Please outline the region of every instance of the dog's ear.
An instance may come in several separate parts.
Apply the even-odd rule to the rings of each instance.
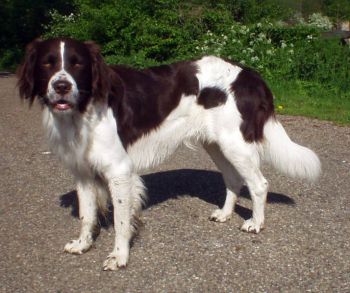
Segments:
[[[95,42],[89,41],[84,43],[89,50],[92,62],[92,97],[96,100],[103,100],[107,98],[110,88],[109,69],[106,63],[104,61],[99,47]]]
[[[38,46],[42,41],[39,39],[34,40],[34,41],[27,45],[26,50],[24,61],[17,69],[16,73],[18,78],[18,82],[17,84],[19,91],[20,98],[25,99],[29,99],[30,105],[32,104],[34,100],[37,93],[35,89],[35,77],[34,73],[37,57],[37,50]]]

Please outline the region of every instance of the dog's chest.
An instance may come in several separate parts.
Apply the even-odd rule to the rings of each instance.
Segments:
[[[66,167],[70,169],[77,177],[93,177],[97,174],[102,175],[112,170],[118,163],[123,161],[127,155],[118,136],[116,122],[110,109],[95,109],[91,114],[78,118],[72,119],[68,116],[67,119],[59,120],[50,113],[44,113],[44,124],[51,150],[56,154]]]
[[[74,117],[63,117],[58,118],[53,116],[48,110],[45,110],[43,118],[44,127],[45,129],[51,151],[56,155],[57,155],[61,162],[75,174],[87,175],[92,172],[90,165],[87,159],[87,155],[89,151],[91,140],[91,126],[86,119],[74,119]]]

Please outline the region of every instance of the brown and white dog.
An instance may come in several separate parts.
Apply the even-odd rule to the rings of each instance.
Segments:
[[[109,66],[104,63],[97,44],[89,42],[85,43],[67,38],[57,38],[44,41],[37,40],[28,45],[25,60],[18,71],[20,96],[33,102],[36,96],[43,105],[43,122],[51,149],[72,172],[76,178],[81,224],[80,238],[66,243],[65,251],[77,254],[87,251],[93,245],[93,232],[96,225],[98,209],[106,210],[110,198],[114,207],[115,247],[103,265],[105,270],[114,270],[127,264],[129,253],[129,246],[134,230],[134,219],[138,216],[145,195],[143,183],[137,174],[140,170],[151,167],[163,161],[183,143],[199,143],[204,147],[223,175],[227,190],[227,196],[223,208],[215,210],[210,217],[213,221],[224,222],[230,218],[242,183],[248,185],[253,205],[253,216],[243,223],[242,230],[257,233],[262,229],[264,222],[264,208],[269,185],[259,169],[261,159],[269,161],[274,167],[290,176],[315,180],[321,172],[319,158],[309,149],[292,142],[274,115],[273,96],[265,83],[257,73],[249,69],[213,56],[207,56],[195,61],[188,61],[141,70],[137,70],[122,66]]]

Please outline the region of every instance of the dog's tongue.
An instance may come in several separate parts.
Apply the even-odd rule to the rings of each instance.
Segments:
[[[71,108],[71,106],[67,103],[57,103],[55,106],[56,109],[59,110],[66,110]]]

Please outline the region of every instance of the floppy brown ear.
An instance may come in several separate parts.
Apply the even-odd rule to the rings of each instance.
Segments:
[[[34,70],[36,62],[37,56],[37,48],[41,40],[37,39],[27,45],[26,50],[25,58],[23,63],[18,67],[16,72],[18,79],[17,85],[19,89],[19,94],[22,99],[29,99],[31,105],[34,100],[37,93],[35,89]]]
[[[91,56],[92,64],[92,97],[96,100],[104,100],[107,96],[109,92],[110,87],[109,74],[109,69],[106,63],[105,63],[101,54],[99,46],[95,42],[89,41],[84,43],[88,48]]]

